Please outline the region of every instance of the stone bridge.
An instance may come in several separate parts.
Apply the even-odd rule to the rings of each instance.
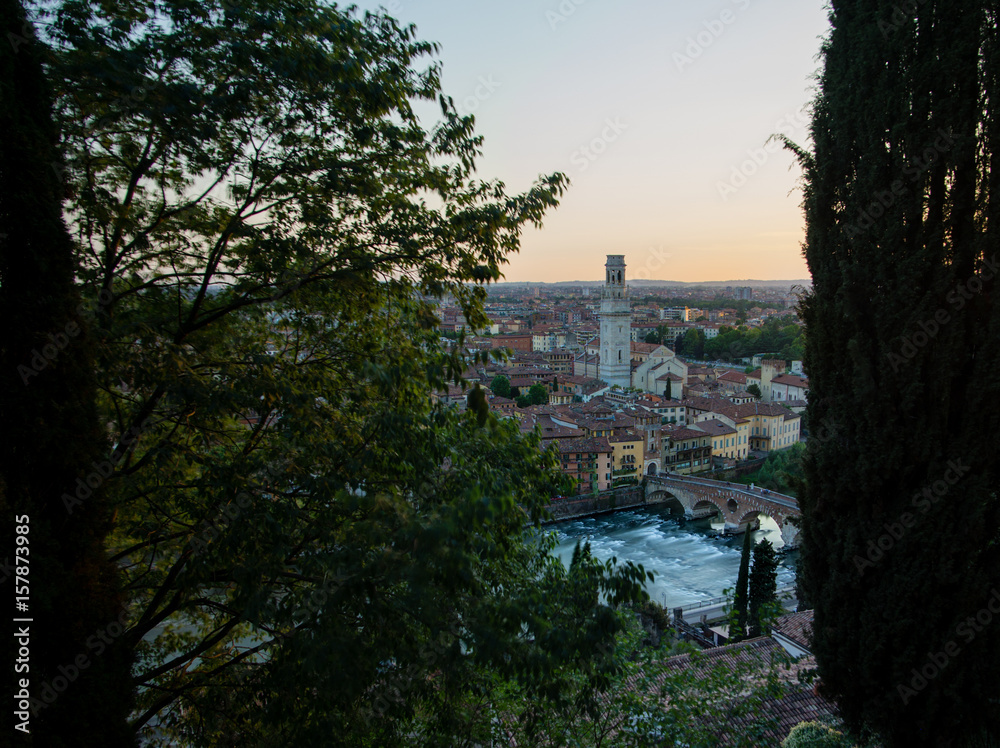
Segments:
[[[769,516],[778,524],[786,548],[796,547],[799,530],[798,522],[801,516],[796,498],[739,484],[694,477],[661,474],[656,476],[646,475],[646,500],[648,504],[667,503],[679,504],[685,516],[692,519],[722,515],[726,532],[738,532],[754,522],[759,514]]]

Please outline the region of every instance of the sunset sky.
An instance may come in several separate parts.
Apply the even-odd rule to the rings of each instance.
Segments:
[[[419,38],[440,43],[444,90],[462,111],[476,114],[476,130],[486,138],[479,176],[502,179],[510,192],[525,190],[539,174],[564,171],[573,184],[541,230],[528,231],[505,273],[508,281],[599,280],[606,254],[625,254],[629,277],[685,281],[809,278],[802,254],[801,173],[791,154],[766,141],[778,131],[808,145],[808,106],[813,96],[820,44],[829,24],[822,0],[715,0],[711,1],[507,0],[498,3],[463,0],[388,0],[358,3],[361,9],[383,6],[402,23],[416,23]]]

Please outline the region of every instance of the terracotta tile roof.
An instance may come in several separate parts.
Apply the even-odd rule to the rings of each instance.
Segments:
[[[560,453],[610,453],[613,451],[606,437],[597,437],[595,438],[585,438],[567,439],[557,442]]]
[[[788,374],[782,374],[772,379],[772,383],[776,383],[808,389],[809,385],[808,380],[800,376]]]
[[[719,381],[731,382],[739,384],[745,384],[747,380],[747,376],[745,373],[729,370],[718,376]]]
[[[609,443],[621,443],[641,441],[645,442],[645,434],[631,429],[616,429],[608,439]]]
[[[825,721],[836,716],[837,711],[834,703],[815,693],[811,688],[801,686],[793,688],[781,697],[768,699],[763,704],[760,711],[764,717],[775,720],[775,726],[765,731],[762,737],[769,741],[760,745],[779,745],[796,725],[805,721]],[[737,717],[730,722],[734,729],[730,734],[738,734],[739,727],[750,727],[750,717]]]
[[[784,636],[807,651],[811,651],[812,628],[813,624],[813,610],[807,610],[781,616],[773,623],[773,631]]]
[[[653,344],[642,342],[631,342],[631,350],[634,352],[651,353],[661,346],[661,344]]]
[[[703,438],[709,435],[704,432],[687,427],[681,426],[680,427],[668,428],[662,429],[662,436],[668,436],[674,440],[681,440],[693,438]]]
[[[713,436],[723,436],[738,433],[735,429],[717,419],[708,419],[710,420],[701,421],[691,426]]]
[[[704,650],[693,655],[689,654],[677,655],[668,659],[665,664],[670,669],[688,669],[693,667],[698,672],[706,671],[721,662],[734,669],[739,665],[744,665],[762,661],[768,664],[786,662],[788,658],[783,649],[769,637],[762,636],[729,645]]]
[[[549,416],[543,415],[537,418],[536,422],[542,431],[542,440],[561,439],[576,439],[584,437],[585,433],[581,429],[563,426],[556,423]]]
[[[762,717],[775,723],[760,737],[767,739],[760,745],[778,745],[788,734],[794,726],[803,721],[826,719],[836,715],[836,705],[814,692],[813,687],[799,683],[800,674],[815,667],[814,657],[809,656],[792,663],[779,643],[769,637],[759,637],[735,644],[706,650],[695,656],[682,655],[668,659],[666,664],[669,669],[691,669],[697,674],[707,674],[709,670],[720,666],[737,674],[744,672],[755,663],[777,667],[787,690],[783,695],[765,700],[758,712],[752,715],[740,716],[728,720],[718,736],[720,745],[726,745],[743,729]]]

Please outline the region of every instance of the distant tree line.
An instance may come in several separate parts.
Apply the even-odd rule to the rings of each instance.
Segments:
[[[783,309],[784,305],[780,302],[757,300],[741,300],[731,299],[718,295],[712,299],[696,299],[673,297],[666,298],[654,295],[647,295],[639,299],[641,303],[660,305],[665,308],[682,307],[694,308],[713,311],[723,309],[733,309],[738,313],[745,315],[751,308],[758,307],[765,309]]]
[[[801,360],[804,355],[804,329],[802,325],[784,319],[772,318],[759,327],[738,326],[740,327],[721,326],[716,337],[708,339],[702,330],[690,328],[677,335],[674,329],[663,324],[646,334],[645,342],[666,345],[680,355],[695,359],[717,360],[731,362],[750,358],[759,354],[772,354],[786,360]]]

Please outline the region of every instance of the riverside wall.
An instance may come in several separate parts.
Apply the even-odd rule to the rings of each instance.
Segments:
[[[640,484],[601,492],[596,495],[592,495],[553,499],[550,505],[550,510],[554,518],[548,522],[556,522],[606,513],[629,508],[633,508],[647,505],[644,486]]]

